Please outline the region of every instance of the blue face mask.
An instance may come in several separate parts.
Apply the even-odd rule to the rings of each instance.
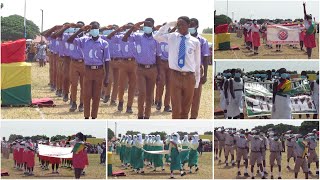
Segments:
[[[69,28],[65,30],[64,33],[69,33],[70,32],[70,28]]]
[[[148,34],[152,33],[152,28],[147,26],[144,26],[143,29],[144,33]]]
[[[281,78],[286,79],[287,78],[287,74],[286,73],[282,73],[281,76]]]
[[[231,73],[226,73],[226,77],[231,77]]]
[[[306,79],[306,76],[302,75],[301,76],[302,79]]]
[[[275,73],[276,76],[279,76],[279,73]]]
[[[91,29],[89,33],[92,37],[97,37],[99,34],[99,29]]]
[[[73,28],[69,28],[69,33],[74,33],[75,31],[75,29]]]
[[[225,77],[226,77],[226,73],[222,73],[222,76]]]
[[[79,28],[74,28],[75,32],[79,31],[81,29]]]
[[[103,33],[103,35],[108,35],[112,33],[114,31],[112,30],[104,30]]]
[[[191,34],[195,34],[196,32],[196,28],[188,28],[188,32]]]
[[[235,73],[235,77],[241,77],[241,73]]]
[[[272,74],[273,77],[275,74],[275,72],[270,73]]]

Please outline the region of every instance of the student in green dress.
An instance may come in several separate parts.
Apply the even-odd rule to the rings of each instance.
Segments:
[[[170,143],[169,147],[169,151],[171,159],[170,170],[171,171],[170,178],[172,179],[174,178],[173,171],[178,170],[180,171],[180,175],[183,176],[186,174],[183,170],[181,164],[180,153],[182,148],[181,147],[181,142],[178,133],[174,133],[172,136],[172,141]]]
[[[131,144],[131,148],[130,163],[132,171],[133,171],[137,170],[135,168],[136,157],[135,156],[136,146],[137,136],[135,135],[133,135],[133,139]]]
[[[122,163],[122,167],[126,166],[125,165],[125,159],[126,155],[125,152],[126,146],[125,146],[127,138],[127,135],[123,135],[121,140],[120,142],[121,146],[120,151],[120,159]]]
[[[143,148],[144,150],[149,151],[149,144],[148,146],[149,140],[149,135],[145,135],[144,143]],[[144,164],[148,166],[149,164],[149,153],[146,153],[145,151],[144,156]]]
[[[135,155],[136,159],[135,164],[135,168],[137,169],[137,173],[139,173],[143,174],[144,172],[144,153],[143,149],[144,145],[144,141],[142,139],[142,134],[137,134],[136,148]]]
[[[184,168],[185,163],[187,163],[189,158],[189,151],[182,151],[180,154],[182,166],[183,170]],[[184,138],[182,142],[182,149],[188,149],[189,147],[190,141],[189,143],[188,136],[189,135],[184,135]]]
[[[130,135],[129,134],[126,142],[126,144],[125,157],[126,155],[125,160],[125,168],[126,170],[129,166],[130,167],[131,154],[131,150],[132,136]]]
[[[155,135],[152,135],[150,143],[150,151],[154,151],[155,147],[154,145],[155,141]],[[155,154],[150,154],[150,161],[151,163],[149,168],[153,168],[154,166],[154,162]]]
[[[162,171],[166,170],[164,168],[163,159],[163,155],[161,154],[154,154],[154,170],[155,172],[157,167],[162,167]],[[153,142],[154,147],[153,151],[160,151],[164,150],[164,145],[162,140],[161,139],[160,135],[158,134],[156,137],[156,139],[154,143]]]
[[[171,139],[171,135],[166,135],[165,146],[164,145],[164,150],[168,150],[169,149],[170,139]],[[170,158],[169,154],[165,154],[165,161],[168,166],[170,163]]]
[[[195,168],[196,173],[199,169],[198,166],[198,160],[199,154],[197,150],[199,146],[199,137],[198,135],[194,135],[193,134],[192,139],[189,145],[190,152],[189,155],[188,165],[190,169],[190,172],[188,173],[192,173],[192,167],[195,166],[196,170]]]

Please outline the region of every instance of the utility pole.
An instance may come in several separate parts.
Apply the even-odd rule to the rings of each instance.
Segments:
[[[41,33],[43,33],[43,9],[40,9],[42,14],[41,28]],[[43,41],[43,37],[44,36],[40,35],[41,37],[41,41]]]

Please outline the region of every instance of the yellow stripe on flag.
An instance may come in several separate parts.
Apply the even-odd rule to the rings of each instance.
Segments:
[[[31,64],[29,63],[23,62],[20,62],[16,63],[7,63],[9,64],[2,63],[1,66],[1,89],[6,89],[10,88],[24,85],[29,84],[31,84]]]

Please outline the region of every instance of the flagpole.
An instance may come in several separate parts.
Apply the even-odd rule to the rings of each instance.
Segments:
[[[24,38],[26,39],[27,38],[26,27],[26,0],[25,0],[24,11]]]

